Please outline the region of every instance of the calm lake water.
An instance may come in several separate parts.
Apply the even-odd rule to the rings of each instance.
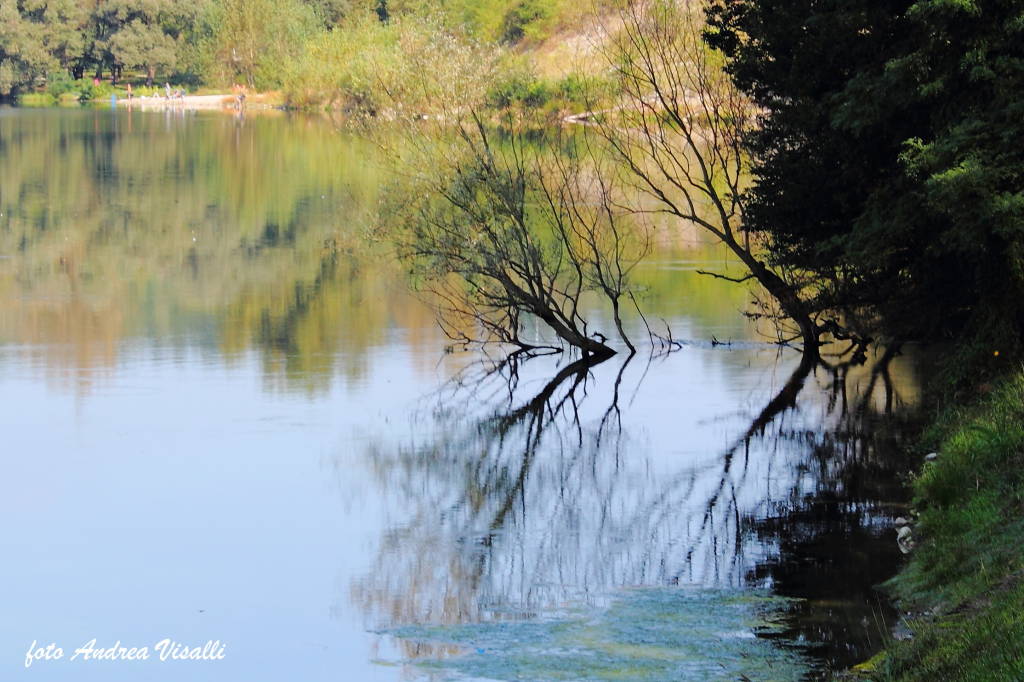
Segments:
[[[658,249],[640,272],[646,317],[688,344],[671,355],[618,357],[589,368],[548,356],[491,372],[483,354],[454,352],[384,246],[370,239],[383,193],[401,191],[371,146],[319,120],[277,115],[243,120],[220,114],[0,109],[0,426],[5,474],[0,483],[0,604],[0,680],[612,680],[801,679],[865,659],[880,643],[894,614],[872,587],[895,573],[900,561],[891,521],[906,511],[897,474],[907,468],[900,435],[916,401],[915,369],[907,359],[800,377],[798,354],[770,346],[741,313],[750,298],[740,287],[696,275],[697,267],[722,266],[722,255],[680,228],[660,232]],[[166,637],[192,647],[219,639],[226,657],[215,661],[70,661],[77,647],[150,646]],[[24,665],[31,642],[62,646],[65,658]]]

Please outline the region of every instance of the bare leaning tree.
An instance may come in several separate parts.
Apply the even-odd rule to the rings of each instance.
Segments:
[[[473,110],[448,119],[440,130],[416,132],[418,144],[430,147],[419,162],[405,165],[417,169],[415,197],[403,197],[401,209],[392,215],[393,237],[416,279],[437,305],[442,328],[452,340],[468,345],[498,341],[525,352],[576,348],[588,355],[608,357],[616,352],[608,342],[614,333],[631,353],[636,351],[623,323],[621,305],[629,290],[630,273],[650,249],[646,231],[622,210],[614,170],[592,154],[585,144],[571,138],[539,142],[515,131],[515,124],[499,132],[485,124]],[[602,300],[612,329],[603,329],[594,321]]]
[[[702,273],[739,282],[754,279],[768,292],[781,316],[797,326],[789,341],[801,340],[808,361],[817,360],[820,336],[834,327],[819,325],[797,274],[773,269],[764,261],[765,245],[743,227],[743,189],[748,177],[749,159],[743,144],[744,134],[755,121],[756,112],[752,103],[732,85],[720,59],[702,40],[703,14],[700,3],[687,0],[653,0],[630,3],[620,13],[621,25],[607,32],[604,55],[618,82],[623,98],[615,108],[590,114],[583,119],[628,171],[629,183],[645,200],[637,212],[666,215],[697,225],[725,245],[745,267],[747,274],[739,278],[720,273]]]

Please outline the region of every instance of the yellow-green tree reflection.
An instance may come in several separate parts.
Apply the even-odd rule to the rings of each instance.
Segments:
[[[142,339],[161,344],[211,347],[230,357],[256,347],[271,375],[283,377],[288,386],[314,390],[338,370],[355,379],[366,369],[361,356],[395,325],[411,329],[410,344],[432,335],[429,310],[409,295],[399,269],[366,237],[375,209],[382,176],[369,146],[316,120],[259,119],[243,121],[227,117],[78,111],[17,113],[0,116],[0,294],[0,340],[45,354],[51,367],[69,369],[81,381],[116,362],[122,342]]]

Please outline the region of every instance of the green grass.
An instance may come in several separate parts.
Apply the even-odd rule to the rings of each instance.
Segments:
[[[950,614],[930,623],[918,625],[915,640],[896,647],[890,654],[888,670],[884,668],[880,678],[930,682],[937,680],[1024,680],[1024,586],[1017,582],[1012,587],[996,589],[982,604],[969,605],[963,613]]]
[[[919,680],[995,680],[1024,679],[1024,464],[1024,371],[1001,383],[977,407],[948,414],[925,439],[939,444],[940,458],[925,465],[915,481],[915,506],[921,512],[914,532],[920,543],[907,567],[888,584],[906,611],[929,614],[911,620],[914,639],[892,644],[878,679]]]
[[[18,102],[19,106],[28,107],[49,107],[57,105],[57,98],[48,93],[25,93],[18,96]]]

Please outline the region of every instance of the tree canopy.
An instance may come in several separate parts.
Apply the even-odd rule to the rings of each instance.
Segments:
[[[888,0],[884,2],[793,0],[777,4],[756,0],[713,0],[708,7],[707,42],[725,52],[731,76],[762,110],[762,124],[749,138],[757,184],[746,194],[748,229],[769,234],[774,263],[816,274],[816,305],[840,310],[863,330],[896,339],[952,339],[989,353],[1016,345],[1024,326],[1022,159],[1020,140],[1024,102],[1024,23],[1018,2],[990,0]]]

